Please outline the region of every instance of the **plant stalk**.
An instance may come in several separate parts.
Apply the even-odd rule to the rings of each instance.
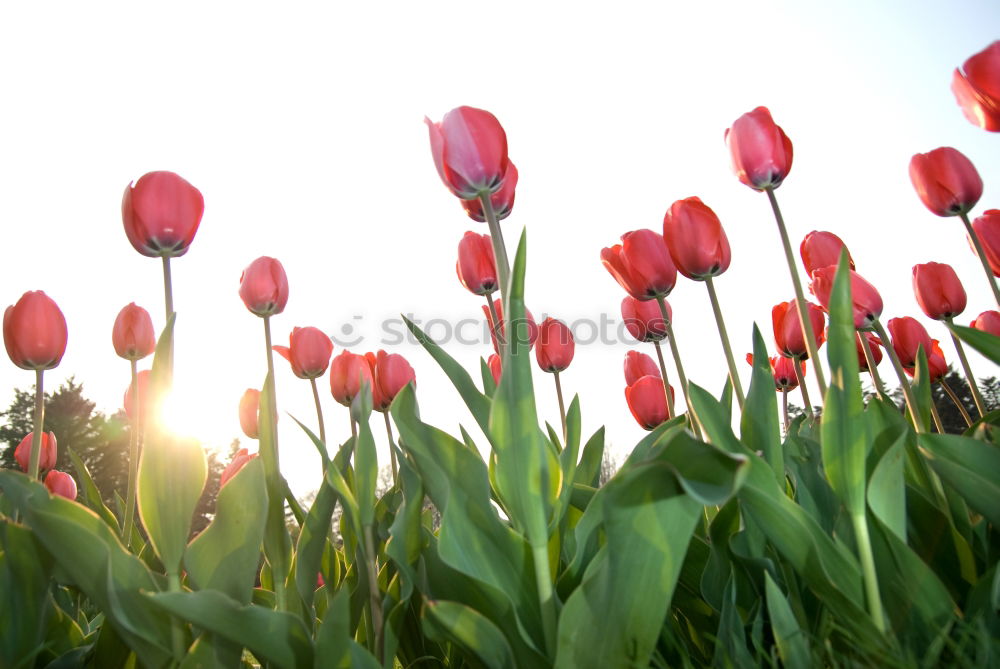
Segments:
[[[184,659],[186,652],[184,641],[184,635],[181,620],[174,616],[171,616],[171,636],[172,652],[175,662],[179,663]],[[178,574],[174,572],[167,573],[168,585],[168,592],[182,592],[181,582]]]
[[[388,445],[390,453],[393,486],[397,485],[397,472],[398,470],[397,461],[390,418],[387,410],[383,413],[388,439]]]
[[[1000,289],[998,287],[981,242],[973,227],[966,213],[962,212],[960,217],[966,227],[967,233],[973,244],[991,288],[997,305],[1000,306]]]
[[[945,431],[942,420],[935,404],[932,395],[931,404],[931,412],[933,421],[938,433],[941,434],[945,434]]]
[[[874,354],[866,337],[861,333],[856,331],[856,336],[860,340],[865,357],[868,369],[877,393],[880,399],[885,400],[889,399],[884,387],[879,373],[877,370],[877,364],[874,358]]]
[[[559,372],[557,371],[553,373],[561,419],[561,423],[564,447],[566,446],[567,434],[567,421],[563,395],[561,387]]]
[[[317,385],[315,377],[310,379],[317,416],[319,428],[319,436],[325,447],[327,443],[326,438],[324,418]],[[324,461],[324,470],[327,463]]]
[[[886,352],[891,361],[903,392],[905,400],[910,412],[911,419],[918,434],[926,432],[922,419],[917,409],[915,398],[913,396],[912,389],[897,355],[891,343],[891,339],[880,321],[876,320],[874,323],[874,328],[879,336],[886,345]]]
[[[489,320],[490,332],[494,345],[499,355],[505,346],[505,340],[499,317],[495,307],[494,301],[492,297],[493,293],[485,295],[490,316]]]
[[[812,361],[821,395],[825,398],[827,389],[825,377],[819,357],[817,341],[809,318],[802,286],[796,269],[795,260],[785,224],[772,187],[765,188],[779,231],[784,250],[796,297],[796,306],[809,356]]]
[[[803,373],[798,359],[793,359],[793,367],[799,388],[803,398],[804,405],[805,410],[810,420],[814,420],[815,416]]]
[[[977,383],[973,374],[962,343],[950,328],[954,323],[950,317],[947,321],[956,350],[962,366],[975,403],[981,417],[986,415],[985,405]]]
[[[971,417],[958,396],[946,381],[944,377],[942,377],[939,382],[942,388],[958,409],[966,423],[967,427],[971,427],[973,422]]]
[[[489,229],[497,267],[502,302],[507,308],[507,297],[509,286],[510,267],[500,226],[493,208],[489,193],[483,193],[479,197]]]
[[[166,320],[169,321],[170,317],[174,312],[172,292],[172,281],[170,263],[170,256],[162,256],[162,262],[164,289],[165,309]]]
[[[266,381],[268,401],[266,409],[270,418],[270,433],[274,462],[275,479],[280,483],[282,479],[280,471],[280,463],[276,423],[277,419],[272,342],[270,323],[270,316],[264,316],[263,319],[268,376]],[[272,576],[275,592],[276,606],[279,611],[287,611],[286,583],[287,567],[283,548],[278,548],[279,554],[267,556],[272,567]],[[281,518],[284,523],[284,490],[278,489],[273,489],[268,492],[276,496],[280,501],[282,511]]]
[[[678,350],[672,327],[663,297],[658,297],[657,299],[665,325],[667,334],[667,338],[678,375],[679,380],[691,420],[693,426],[694,425],[693,414],[688,396],[687,380]]]
[[[552,584],[549,566],[547,545],[532,547],[535,576],[542,618],[546,650],[549,657],[553,657],[556,647],[556,615]]]
[[[729,369],[729,375],[731,379],[740,410],[742,411],[745,401],[744,395],[740,379],[735,363],[730,343],[719,302],[712,277],[706,277],[705,284],[709,294],[723,347]]]
[[[884,635],[885,629],[885,623],[877,576],[869,533],[866,518],[863,512],[860,514],[852,515],[852,519],[858,544],[869,610],[877,630]]]
[[[786,436],[790,428],[790,422],[788,410],[788,391],[787,387],[782,389],[782,404],[784,428]]]
[[[131,546],[131,542],[136,502],[136,491],[138,471],[139,445],[139,409],[140,405],[138,387],[137,362],[134,358],[131,362],[131,386],[133,394],[132,401],[130,427],[130,442],[129,473],[125,514],[123,529],[123,543],[127,546]]]
[[[372,526],[369,524],[364,527],[364,539],[367,556],[366,564],[368,575],[369,586],[370,608],[375,648],[373,650],[379,665],[383,664],[384,649],[382,640],[383,636],[383,618],[382,605],[378,583],[377,557],[375,546]]]
[[[30,452],[28,476],[33,480],[39,478],[41,447],[43,435],[44,419],[45,408],[44,403],[43,374],[44,370],[38,369],[36,373],[34,419],[31,450]]]
[[[656,351],[664,387],[667,410],[667,420],[672,419],[674,415],[673,402],[673,398],[670,389],[662,348],[659,340],[654,340],[653,343]]]

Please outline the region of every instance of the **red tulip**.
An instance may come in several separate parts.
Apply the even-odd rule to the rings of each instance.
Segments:
[[[668,295],[676,285],[676,270],[666,243],[662,236],[651,230],[645,229],[626,233],[621,237],[622,243],[602,250],[601,255],[602,262],[608,271],[631,296],[640,300],[647,300]]]
[[[858,330],[870,330],[881,314],[883,307],[882,299],[875,287],[854,271],[850,271],[851,294],[853,302],[854,325]],[[824,310],[829,310],[829,302],[837,266],[831,266],[813,271],[810,290],[817,298]]]
[[[112,334],[112,340],[117,355],[128,360],[138,360],[146,357],[155,351],[156,339],[150,315],[147,311],[133,302],[125,306],[119,313],[114,324]]]
[[[285,272],[280,262],[274,258],[263,256],[253,261],[241,274],[239,294],[249,311],[257,315],[263,317],[281,313],[285,308],[288,298],[288,284]]]
[[[930,356],[931,346],[931,339],[924,326],[915,319],[910,317],[891,318],[886,325],[892,339],[891,344],[900,362],[903,367],[913,367],[916,363],[918,348],[922,347],[926,355]]]
[[[938,340],[931,340],[931,346],[926,352],[930,382],[934,383],[938,381],[948,373],[948,366]],[[904,366],[904,371],[911,377],[915,376],[916,372],[915,362],[913,366]]]
[[[972,222],[972,227],[982,246],[989,266],[995,276],[1000,277],[1000,210],[992,209],[986,211]],[[975,249],[970,238],[970,246],[975,254]]]
[[[660,371],[656,362],[649,355],[633,350],[629,350],[626,354],[624,362],[624,373],[626,385],[631,386],[644,376],[653,376],[660,378]]]
[[[149,386],[151,375],[151,370],[144,370],[137,373],[138,397],[139,411],[138,420],[141,424],[145,419],[150,409],[149,403],[150,399]],[[130,383],[124,395],[123,402],[124,407],[127,417],[134,418],[133,413],[133,385]]]
[[[54,301],[42,291],[30,291],[23,294],[16,304],[8,307],[5,312],[3,322],[3,331],[5,344],[9,357],[15,365],[24,369],[41,370],[54,368],[58,365],[65,352],[68,337],[67,324],[61,311]]]
[[[168,257],[181,256],[186,252],[196,233],[204,211],[204,202],[201,192],[177,174],[166,171],[154,171],[144,175],[125,189],[122,204],[122,217],[127,238],[138,252],[149,257]]]
[[[529,348],[533,347],[538,337],[538,327],[534,318],[529,309],[525,309],[528,339]],[[494,302],[494,308],[501,322],[500,331],[506,338],[506,321],[503,314],[502,300],[496,299]],[[492,322],[492,315],[485,304],[482,308],[489,326],[493,343],[495,349],[499,350],[495,336],[496,325]],[[515,334],[523,331],[519,328],[515,328]]]
[[[290,337],[290,347],[280,346],[273,346],[273,350],[290,362],[294,374],[299,378],[308,379],[318,378],[325,373],[329,365],[333,349],[331,338],[315,327],[294,327]]]
[[[258,457],[258,453],[249,454],[247,449],[241,448],[236,453],[231,461],[224,469],[220,477],[220,490],[231,479],[250,461]]]
[[[259,432],[260,390],[250,388],[245,391],[240,400],[239,405],[239,419],[241,428],[246,436],[251,439],[259,439]]]
[[[373,404],[375,410],[384,411],[389,407],[399,391],[411,382],[415,384],[415,372],[406,359],[401,354],[387,354],[383,349],[376,354],[367,352],[364,357],[368,364],[372,375],[372,381]]]
[[[808,359],[808,352],[802,332],[802,327],[795,301],[793,300],[775,305],[772,310],[772,320],[775,343],[782,356],[799,358],[803,360]],[[817,347],[822,345],[825,320],[823,310],[812,303],[806,302],[806,308],[817,342]]]
[[[966,307],[967,297],[964,289],[954,270],[950,265],[933,262],[915,265],[912,270],[913,278],[913,287],[918,304],[928,317],[937,320],[947,320],[962,313]]]
[[[625,392],[626,400],[630,410],[640,426],[647,430],[651,430],[666,421],[669,417],[663,383],[659,376],[648,375],[639,379],[633,384],[626,387]],[[670,393],[672,399],[674,388],[670,387]]]
[[[644,342],[660,341],[666,337],[666,323],[663,318],[659,305],[654,301],[642,301],[626,295],[621,304],[621,313],[626,328],[631,335],[638,340]],[[664,301],[668,317],[672,319],[672,311],[668,302]]]
[[[867,332],[860,332],[856,334],[855,343],[858,357],[859,371],[864,372],[870,371],[862,343],[858,337],[864,336],[868,343],[876,366],[882,361],[883,355],[880,347],[882,343],[879,338]]]
[[[771,367],[776,389],[777,391],[794,390],[798,385],[798,380],[795,373],[794,365],[799,363],[801,372],[804,378],[806,371],[806,363],[802,360],[797,361],[792,358],[781,356],[772,356],[768,358]],[[749,353],[745,356],[748,364],[753,365],[753,354]]]
[[[495,384],[499,387],[502,373],[502,364],[500,356],[496,354],[491,354],[488,360],[488,365]]]
[[[77,486],[73,477],[66,473],[52,469],[45,478],[44,483],[51,494],[61,496],[75,502],[77,495]]]
[[[967,119],[974,124],[986,130],[996,132],[1000,131],[1000,41],[995,41],[983,50],[967,59],[963,66],[964,72],[956,68],[953,79],[952,90]]]
[[[499,284],[494,253],[490,236],[485,234],[481,235],[474,232],[467,231],[458,245],[458,259],[456,265],[456,269],[460,282],[472,293],[478,295],[488,295],[498,290]]]
[[[56,465],[57,455],[57,442],[54,433],[50,432],[43,432],[40,446],[39,471],[50,469]],[[16,448],[14,454],[15,459],[20,467],[26,472],[29,470],[30,459],[33,436],[33,432],[29,432],[22,440]]]
[[[471,107],[463,106],[448,112],[439,123],[432,122],[425,117],[429,132],[432,155],[438,172],[445,185],[458,197],[464,200],[474,199],[485,193],[492,193],[501,188],[508,165],[507,144],[505,132],[496,118],[489,112]]]
[[[991,334],[1000,337],[1000,311],[991,310],[982,312],[969,326]]]
[[[731,252],[727,237],[716,214],[697,197],[689,197],[673,203],[664,216],[663,227],[663,235],[671,257],[679,272],[690,279],[701,280],[719,275],[728,269],[731,261]]]
[[[575,342],[571,330],[562,322],[551,317],[546,319],[539,325],[537,345],[535,349],[536,360],[540,368],[546,372],[561,372],[568,368],[573,359],[575,350]]]
[[[842,240],[834,233],[823,231],[812,231],[805,236],[800,246],[800,255],[807,274],[811,276],[812,272],[818,269],[832,265],[838,265],[842,249],[847,248]],[[855,270],[855,264],[848,250],[849,269]]]
[[[373,389],[373,379],[371,367],[365,357],[345,350],[333,359],[330,366],[330,378],[331,392],[335,400],[342,405],[349,406],[355,397],[360,391],[363,382]]]
[[[515,199],[515,191],[518,179],[518,172],[513,162],[509,162],[503,178],[503,183],[500,189],[490,195],[490,200],[495,216],[498,221],[505,219],[511,214]],[[462,200],[463,207],[469,217],[478,222],[486,222],[486,217],[481,202],[478,198]]]
[[[910,177],[920,199],[931,212],[939,216],[950,216],[962,214],[972,209],[981,197],[983,190],[983,182],[973,164],[965,155],[951,147],[942,147],[925,154],[917,154],[912,157],[909,168]]]
[[[768,109],[761,106],[739,117],[725,133],[724,138],[730,151],[733,170],[742,183],[756,190],[763,190],[769,187],[777,188],[789,172],[792,164],[793,152],[792,144],[781,128],[775,124]]]

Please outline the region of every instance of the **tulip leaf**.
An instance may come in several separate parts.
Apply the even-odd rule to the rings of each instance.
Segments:
[[[581,484],[593,487],[597,487],[600,477],[605,445],[605,429],[602,425],[592,436],[584,446],[573,480],[574,484]]]
[[[978,329],[950,323],[948,326],[952,333],[965,342],[994,363],[1000,365],[1000,337]]]
[[[973,509],[980,513],[995,525],[1000,525],[1000,480],[1000,447],[989,442],[953,435],[941,435],[925,433],[918,436],[919,443],[932,469],[940,476],[942,480],[957,491]]]
[[[911,438],[912,432],[904,427],[890,447],[882,454],[869,479],[867,494],[868,505],[875,517],[879,519],[885,527],[905,543],[906,539],[906,495],[904,475],[904,459],[906,451],[906,441]]]
[[[313,646],[303,622],[289,613],[271,610],[253,604],[243,605],[215,589],[189,593],[176,592],[147,595],[153,603],[167,612],[250,650],[257,658],[278,667],[292,669],[311,666],[313,662]]]
[[[424,604],[422,615],[422,628],[430,639],[441,642],[452,642],[479,659],[483,666],[502,669],[513,669],[518,666],[511,648],[503,634],[493,623],[473,609],[458,602],[431,600]]]
[[[350,626],[351,615],[350,610],[350,594],[346,588],[341,588],[331,599],[330,606],[323,619],[316,637],[315,656],[315,669],[378,669],[379,665],[371,653],[357,643],[352,637]]]
[[[241,604],[249,604],[259,566],[260,550],[266,522],[267,500],[262,463],[258,457],[245,464],[218,492],[214,519],[188,546],[184,561],[188,573],[197,588],[219,590]]]
[[[778,650],[783,666],[789,669],[810,669],[814,664],[811,657],[807,638],[794,615],[786,599],[772,578],[769,572],[765,571],[765,589],[768,613]]]
[[[771,467],[778,481],[784,481],[784,458],[778,421],[778,412],[773,373],[770,366],[765,343],[756,322],[753,327],[753,368],[749,390],[741,417],[741,435],[743,443],[752,451],[763,453],[765,459]]]
[[[317,576],[321,570],[324,550],[327,546],[332,524],[332,518],[338,497],[335,488],[324,478],[301,528],[295,550],[295,584],[301,599],[308,613],[312,614],[312,604],[317,585]],[[332,469],[332,464],[328,464],[327,470]]]
[[[490,367],[487,360],[481,357],[480,360],[480,370],[483,383],[484,395],[489,398],[493,398],[497,386]]]
[[[66,451],[77,474],[77,478],[82,485],[83,498],[87,505],[105,521],[111,527],[118,530],[120,525],[114,514],[104,503],[99,490],[85,464],[76,452],[71,448],[67,448]]]
[[[46,629],[46,615],[50,608],[48,594],[52,559],[44,548],[38,544],[31,530],[0,516],[0,592],[4,592],[4,602],[0,609],[0,666],[9,667],[23,666],[28,667],[35,665],[35,657],[41,647]]]
[[[361,525],[366,526],[373,524],[376,495],[376,489],[378,473],[377,452],[369,421],[372,411],[372,399],[371,388],[367,382],[363,382],[361,389],[352,402],[351,411],[352,418],[358,425],[358,434],[355,443],[355,493],[359,508]]]
[[[912,394],[915,400],[921,425],[928,426],[932,425],[932,396],[931,383],[927,356],[922,345],[918,345],[918,349],[916,357],[915,373],[911,383]]]
[[[280,472],[278,447],[274,422],[276,417],[272,373],[268,371],[260,391],[258,419],[259,445],[258,452],[263,465],[267,495],[268,507],[263,546],[265,556],[275,581],[286,582],[290,563],[290,539],[285,520],[285,501],[287,486]]]

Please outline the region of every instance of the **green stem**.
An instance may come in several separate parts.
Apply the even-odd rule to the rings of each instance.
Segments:
[[[665,395],[667,410],[667,419],[669,420],[674,417],[673,400],[670,391],[668,377],[661,345],[659,340],[654,340],[653,343],[656,351],[662,378]]]
[[[666,307],[665,301],[663,297],[658,297],[657,299],[665,325],[668,341],[672,354],[688,412],[688,419],[693,431],[697,436],[701,437],[701,432],[697,423],[688,394],[688,387],[686,375],[682,364],[672,326]]]
[[[510,267],[503,238],[501,229],[493,208],[489,193],[483,193],[479,197],[489,229],[497,267],[502,302],[507,308],[507,296],[510,271]]]
[[[502,352],[505,345],[505,340],[499,317],[495,307],[494,301],[492,297],[493,293],[485,295],[490,316],[490,329],[498,354]]]
[[[790,427],[790,423],[788,409],[788,389],[783,387],[782,392],[782,399],[783,421],[785,433],[787,433]]]
[[[798,274],[792,249],[785,224],[772,188],[767,186],[766,190],[779,231],[792,281],[796,297],[796,306],[809,356],[812,361],[821,395],[825,397],[827,388],[825,377],[819,357],[817,342],[808,313],[803,290]]]
[[[123,542],[126,546],[130,546],[131,542],[136,502],[136,491],[138,472],[139,444],[139,400],[137,368],[137,360],[131,359],[131,365],[132,403],[130,425],[130,446],[129,469],[125,515],[123,527]]]
[[[865,357],[867,366],[879,398],[883,400],[888,400],[888,396],[885,390],[879,373],[877,370],[877,364],[867,338],[861,332],[856,332],[856,336],[860,340]]]
[[[328,456],[326,452],[326,442],[325,423],[317,385],[315,377],[310,379],[318,421],[320,441],[324,444],[324,453],[323,458],[324,472],[328,463]]]
[[[981,417],[986,415],[985,404],[981,394],[962,344],[951,328],[954,324],[953,319],[949,318],[946,322],[949,327],[954,344],[963,369],[975,403]]]
[[[397,483],[397,474],[398,470],[396,453],[390,419],[388,409],[383,413],[388,439],[388,445],[390,453],[393,484],[395,487]]]
[[[383,646],[383,620],[382,605],[378,583],[377,560],[372,525],[364,525],[364,533],[365,551],[367,555],[366,565],[368,574],[369,587],[370,609],[372,621],[373,639],[375,647],[373,650],[379,665],[383,664],[384,651]]]
[[[731,379],[740,410],[742,411],[745,401],[744,395],[740,379],[735,363],[730,343],[719,302],[712,277],[705,278],[705,284],[708,290],[724,351],[729,369],[729,375]]]
[[[172,280],[171,275],[170,260],[169,256],[163,256],[162,261],[164,289],[166,320],[169,321],[170,317],[174,312],[172,292]]]
[[[968,236],[972,241],[990,285],[997,305],[1000,306],[1000,289],[998,287],[981,242],[972,225],[968,218],[967,214],[963,212],[960,217],[966,228]]]
[[[553,657],[556,647],[556,632],[557,634],[555,604],[548,558],[548,550],[546,545],[532,547],[535,576],[541,612],[547,654]]]
[[[280,464],[277,429],[276,425],[277,419],[272,341],[270,325],[270,316],[263,317],[267,366],[268,370],[267,382],[267,391],[268,401],[266,409],[270,418],[271,447],[274,471],[274,484],[268,492],[280,501],[281,509],[281,521],[284,525],[284,504],[285,490],[276,486],[287,488],[280,473]],[[287,611],[286,583],[287,567],[284,544],[276,549],[279,554],[267,556],[272,567],[272,576],[275,592],[276,606],[279,611]],[[277,522],[276,514],[271,522]]]
[[[352,439],[357,439],[357,426],[348,406],[350,425],[351,429]]]
[[[559,372],[557,371],[553,373],[560,413],[564,447],[566,446],[567,434],[567,421],[563,395],[561,387]]]
[[[30,454],[28,475],[33,480],[39,478],[41,447],[43,435],[44,419],[45,408],[44,404],[43,373],[44,370],[38,369],[36,373],[34,419],[32,442]]]
[[[861,513],[852,516],[860,556],[867,599],[870,613],[876,628],[881,633],[885,633],[885,622],[869,532],[865,515]]]
[[[966,423],[967,427],[971,427],[973,420],[958,396],[946,381],[944,377],[942,377],[939,382],[942,388],[951,399],[961,414]]]
[[[804,376],[798,359],[793,359],[793,367],[799,388],[803,398],[804,408],[810,420],[814,420],[815,416]]]
[[[879,336],[885,344],[886,351],[899,381],[906,403],[909,408],[911,419],[918,434],[926,432],[923,421],[919,413],[915,399],[913,396],[912,389],[891,343],[891,339],[885,329],[877,319],[874,323],[874,328]]]
[[[171,615],[171,632],[172,652],[175,662],[180,663],[184,658],[186,654],[183,629],[181,620]],[[167,574],[168,582],[168,591],[180,593],[182,590],[179,575],[171,572]]]
[[[945,429],[942,420],[935,404],[932,395],[931,404],[931,412],[934,423],[937,430],[939,434],[945,434]]]

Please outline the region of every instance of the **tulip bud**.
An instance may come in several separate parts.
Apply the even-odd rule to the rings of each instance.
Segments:
[[[668,323],[664,320],[658,303],[652,300],[642,301],[626,295],[621,304],[621,314],[626,328],[633,337],[642,342],[649,342],[660,341],[666,337]],[[668,318],[672,318],[672,311],[668,302],[664,301]]]
[[[777,188],[789,172],[792,164],[793,151],[792,144],[781,128],[774,122],[768,109],[761,106],[739,117],[725,133],[724,138],[730,152],[733,171],[742,183],[758,191],[768,188]]]
[[[274,258],[263,256],[253,261],[241,274],[239,294],[248,310],[257,315],[263,317],[281,313],[285,308],[288,298],[288,284],[285,272],[280,262]]]
[[[373,407],[380,412],[387,410],[398,393],[409,383],[415,383],[415,373],[412,367],[401,354],[388,354],[381,349],[377,354],[367,353],[365,357],[371,370],[372,378]]]
[[[447,113],[440,122],[433,122],[425,118],[429,131],[432,156],[439,175],[446,186],[458,197],[464,200],[474,199],[485,193],[493,193],[500,189],[508,166],[507,143],[505,132],[496,118],[489,112],[463,105]]]
[[[144,370],[137,373],[138,399],[139,412],[137,419],[141,425],[148,415],[150,407],[149,405],[150,399],[149,386],[151,375],[151,370]],[[131,382],[124,395],[123,402],[124,407],[127,417],[132,418],[136,418],[133,414],[134,394],[135,390]]]
[[[500,356],[496,354],[491,354],[488,360],[488,365],[495,384],[499,386],[501,380],[502,370],[502,364]]]
[[[810,277],[812,272],[818,269],[832,265],[838,265],[842,250],[847,247],[838,236],[830,232],[822,231],[812,231],[805,236],[800,246],[800,255],[807,273]],[[848,250],[848,262],[851,270],[856,269],[854,262]]]
[[[248,388],[241,397],[239,404],[239,419],[241,428],[246,436],[251,439],[259,439],[259,431],[260,391],[256,389]]]
[[[633,384],[626,387],[625,392],[626,400],[630,410],[640,426],[647,430],[652,430],[667,420],[669,416],[663,382],[659,376],[648,375],[639,379]],[[670,387],[671,400],[673,398],[673,388]]]
[[[325,373],[329,365],[333,349],[331,338],[315,327],[294,327],[290,337],[290,347],[280,346],[272,346],[273,350],[286,359],[291,364],[293,372],[298,378],[309,379],[318,378]]]
[[[28,291],[17,302],[6,309],[3,322],[4,341],[9,356],[13,363],[23,369],[40,370],[51,369],[58,365],[66,350],[68,335],[66,320],[56,303],[42,291]]]
[[[870,371],[865,353],[860,337],[865,337],[869,345],[875,365],[877,366],[883,359],[883,355],[880,347],[882,343],[877,337],[867,332],[856,333],[855,343],[858,357],[859,371],[864,372]]]
[[[850,271],[850,284],[853,307],[854,323],[857,330],[871,330],[881,314],[883,307],[882,298],[876,289],[862,277],[854,271]],[[830,266],[813,271],[810,290],[816,297],[823,309],[828,311],[830,298],[837,266]]]
[[[156,171],[145,174],[125,189],[122,204],[122,217],[127,238],[138,252],[149,257],[170,257],[181,256],[186,252],[196,233],[204,211],[203,195],[196,188],[177,174],[166,171]]]
[[[626,354],[624,361],[624,374],[626,385],[629,386],[633,385],[641,378],[645,376],[654,376],[660,379],[660,370],[656,363],[649,355],[633,350],[629,350]]]
[[[645,229],[626,233],[621,237],[622,243],[602,250],[601,259],[606,269],[631,296],[639,300],[646,300],[668,295],[673,289],[676,283],[676,270],[663,237],[652,230]]]
[[[983,182],[973,164],[965,155],[951,147],[942,147],[925,154],[916,154],[912,157],[909,168],[910,178],[922,202],[932,213],[944,217],[963,214],[971,210],[982,196]]]
[[[966,118],[975,125],[992,132],[1000,132],[1000,41],[995,41],[983,50],[975,54],[966,60],[961,70],[956,68],[953,79],[952,90]]]
[[[527,331],[527,335],[529,348],[533,347],[538,337],[538,327],[532,313],[526,307],[525,311]],[[494,308],[500,321],[500,332],[506,339],[507,323],[504,318],[502,300],[496,299],[494,302]],[[493,323],[491,314],[488,308],[484,304],[482,308],[489,326],[494,348],[495,350],[499,350],[495,334],[497,329],[496,324]],[[523,337],[525,333],[524,328],[515,326],[514,331],[517,336]]]
[[[948,320],[962,313],[967,305],[967,297],[964,289],[954,270],[950,265],[933,262],[913,266],[913,287],[918,304],[928,317],[937,320]]]
[[[330,366],[330,382],[332,395],[337,402],[349,407],[355,396],[361,391],[362,382],[373,388],[373,379],[371,367],[364,356],[355,354],[345,350],[333,359]]]
[[[151,318],[147,311],[133,302],[125,306],[119,313],[113,326],[112,337],[113,345],[118,356],[129,360],[138,360],[146,357],[155,351],[156,339]]]
[[[75,502],[77,495],[77,486],[73,477],[66,473],[52,469],[45,478],[44,483],[51,494],[61,496]]]
[[[458,260],[456,264],[456,269],[460,282],[472,293],[478,295],[488,295],[496,291],[499,286],[495,258],[490,235],[480,235],[470,231],[465,233],[458,246]]]
[[[803,379],[806,372],[806,365],[804,361],[782,356],[772,356],[768,358],[774,380],[776,391],[788,391],[793,390],[798,387],[798,379],[795,373],[794,365],[799,364]],[[753,365],[753,353],[747,353],[746,358],[748,364]]]
[[[991,310],[982,312],[969,326],[982,331],[1000,337],[1000,311]]]
[[[802,332],[802,327],[795,301],[791,300],[774,306],[772,310],[772,318],[774,337],[777,349],[783,356],[797,358],[801,360],[808,359],[808,350]],[[823,344],[825,318],[821,308],[806,301],[806,310],[811,323],[813,332],[817,339],[817,347]]]
[[[55,467],[57,459],[57,442],[54,433],[50,432],[43,432],[40,447],[39,470],[43,471]],[[30,459],[33,437],[33,432],[29,432],[22,440],[16,448],[14,454],[15,459],[18,464],[25,472],[29,471]]]
[[[1000,210],[992,209],[986,211],[972,222],[972,227],[982,246],[989,266],[995,276],[1000,277]],[[976,254],[975,246],[969,238],[970,249]]]
[[[697,197],[689,197],[673,203],[664,216],[663,225],[663,235],[671,257],[678,271],[690,279],[701,280],[720,275],[728,269],[731,261],[731,252],[727,237],[716,214]]]
[[[938,340],[931,340],[930,348],[925,351],[927,358],[929,379],[931,383],[936,383],[947,374],[948,366]],[[904,366],[904,370],[909,376],[914,377],[916,373],[915,361],[913,366]]]
[[[513,208],[518,177],[518,172],[513,162],[509,162],[503,179],[503,183],[500,189],[490,195],[491,204],[497,221],[503,220],[509,216]],[[478,222],[486,222],[486,217],[481,202],[478,198],[462,200],[463,207],[469,217]]]
[[[918,349],[922,347],[926,355],[930,355],[932,341],[924,326],[915,319],[910,317],[891,318],[886,325],[892,339],[891,344],[903,368],[912,367],[916,364]]]
[[[241,448],[236,453],[231,461],[224,469],[220,477],[220,490],[231,479],[250,461],[258,457],[259,453],[249,454],[247,449]]]
[[[568,368],[574,356],[575,344],[571,330],[562,322],[551,317],[545,319],[538,328],[538,340],[535,350],[536,360],[540,368],[546,372],[561,372]]]

